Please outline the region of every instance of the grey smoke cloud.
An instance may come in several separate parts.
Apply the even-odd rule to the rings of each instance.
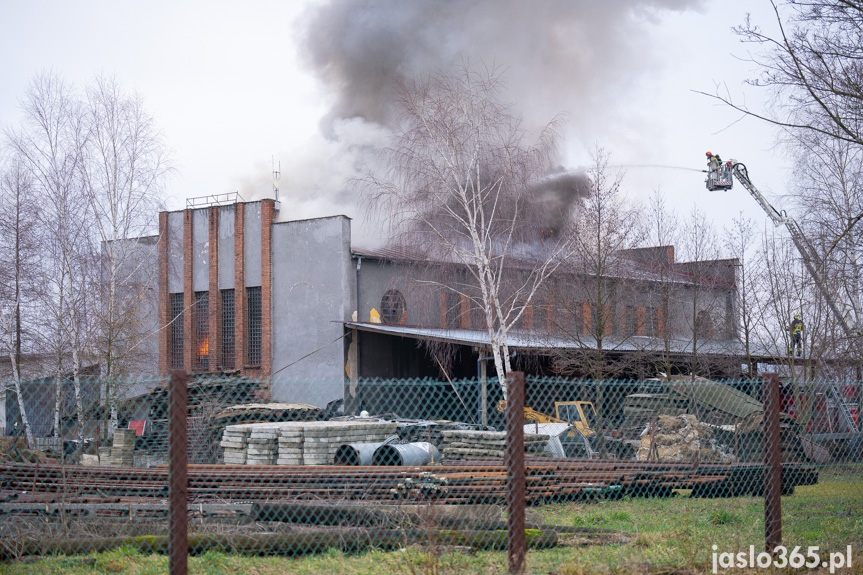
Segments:
[[[543,125],[563,110],[575,128],[621,98],[636,77],[649,73],[653,64],[645,24],[657,22],[666,11],[681,11],[703,7],[704,0],[546,0],[535,2],[514,0],[332,0],[310,11],[303,39],[307,64],[331,91],[334,99],[328,120],[356,116],[387,125],[394,120],[393,87],[435,70],[450,71],[466,62],[504,67],[509,90],[502,100],[513,103],[521,113],[528,127]]]
[[[557,166],[531,186],[530,193],[534,196],[534,200],[543,204],[543,218],[549,230],[561,230],[564,226],[564,221],[571,213],[577,200],[588,195],[591,187],[591,181],[584,168],[568,170],[561,166]]]
[[[306,65],[320,80],[330,100],[330,112],[321,124],[321,135],[302,149],[282,154],[282,220],[343,213],[354,218],[354,241],[363,246],[381,242],[380,230],[366,216],[365,203],[351,188],[348,180],[362,175],[364,166],[375,162],[375,153],[397,118],[396,86],[435,72],[446,72],[467,65],[494,66],[503,70],[506,88],[501,100],[512,105],[528,130],[539,128],[561,113],[565,115],[567,136],[600,133],[607,141],[627,128],[625,117],[619,117],[620,104],[633,98],[632,87],[662,61],[650,48],[650,27],[670,11],[699,10],[705,0],[515,0],[332,0],[311,7],[300,23],[299,48]],[[581,193],[583,175],[559,168],[537,184],[534,191],[550,205],[561,206],[557,214],[565,214]],[[246,195],[271,197],[268,169],[260,169],[259,176],[239,185]],[[546,224],[557,228],[558,220]]]

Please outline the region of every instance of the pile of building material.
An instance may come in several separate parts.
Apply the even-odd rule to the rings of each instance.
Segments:
[[[445,459],[469,460],[479,458],[503,458],[505,454],[506,432],[475,431],[469,430],[446,430],[441,432],[443,440],[442,449]],[[541,456],[548,455],[546,448],[549,439],[548,435],[524,433],[525,454],[533,456]]]
[[[250,425],[235,425],[225,428],[220,445],[224,448],[224,463],[228,465],[245,465],[247,454],[247,440],[251,432]]]
[[[682,462],[694,462],[698,461],[728,463],[737,461],[736,456],[729,452],[727,446],[719,444],[714,437],[712,426],[699,422],[691,413],[677,416],[661,415],[647,427],[642,436],[640,447],[636,455],[637,461]]]
[[[339,421],[285,422],[232,425],[226,427],[221,444],[225,449],[225,463],[239,465],[331,465],[336,451],[341,445],[380,442],[397,433],[397,423],[391,422],[354,420]]]
[[[357,509],[375,508],[376,502],[406,502],[415,505],[427,497],[439,504],[468,505],[502,505],[507,499],[507,470],[504,460],[460,461],[433,467],[321,467],[273,466],[250,471],[244,467],[217,465],[190,465],[188,469],[188,503],[288,502],[331,503],[359,502]],[[651,463],[617,460],[578,460],[528,457],[525,463],[526,483],[525,500],[528,504],[570,500],[585,496],[592,497],[600,490],[618,486],[635,497],[659,493],[669,494],[672,489],[690,489],[699,496],[735,496],[763,492],[764,465],[735,463]],[[73,501],[107,501],[128,503],[119,513],[129,517],[129,504],[137,505],[143,502],[164,502],[171,487],[171,472],[167,466],[125,469],[119,475],[115,469],[71,465],[0,463],[0,498],[8,501],[0,511],[7,512],[19,504],[38,504],[28,512],[44,513],[48,505],[62,504],[64,509]],[[817,484],[818,472],[812,467],[791,463],[782,465],[782,490],[787,493],[796,486]],[[427,507],[422,505],[422,516],[427,518]]]
[[[251,430],[247,440],[246,459],[246,465],[275,465],[278,453],[279,424],[258,424],[251,426]]]
[[[383,441],[397,432],[397,424],[392,422],[349,420],[343,421],[315,422],[295,423],[294,427],[301,427],[303,431],[303,465],[328,465],[333,463],[333,457],[337,449],[342,445],[360,443],[374,443]]]
[[[280,428],[278,440],[278,455],[276,463],[279,465],[304,465],[303,451],[304,435],[302,429],[292,428]]]
[[[136,438],[136,433],[134,429],[116,429],[113,434],[113,438],[108,465],[130,467],[134,465],[134,450]]]

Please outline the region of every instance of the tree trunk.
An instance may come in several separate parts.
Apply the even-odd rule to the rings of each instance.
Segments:
[[[19,412],[19,416],[21,420],[28,446],[31,450],[35,447],[32,432],[27,415],[22,390],[19,365],[13,351],[11,351],[13,348],[10,344],[10,359],[12,368],[14,388],[16,394]]]

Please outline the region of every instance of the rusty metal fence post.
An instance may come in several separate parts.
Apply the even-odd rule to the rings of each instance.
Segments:
[[[764,378],[763,398],[764,402],[763,428],[764,474],[764,513],[765,535],[765,551],[772,554],[782,541],[781,508],[782,474],[780,446],[780,384],[778,374],[766,374]]]
[[[518,575],[525,573],[526,557],[525,509],[526,502],[525,498],[524,433],[525,376],[523,372],[509,372],[507,376],[507,401],[505,419],[506,436],[505,445],[505,454],[507,470],[508,554],[509,574]]]
[[[169,571],[171,575],[186,575],[188,567],[188,512],[187,493],[188,489],[187,402],[187,375],[182,370],[175,370],[170,380],[169,427],[169,518]]]

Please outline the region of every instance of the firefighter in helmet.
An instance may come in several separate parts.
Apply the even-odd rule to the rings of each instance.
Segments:
[[[707,152],[708,168],[709,171],[714,171],[718,172],[721,166],[721,160],[718,155],[714,155],[710,152]]]
[[[789,350],[789,356],[793,353],[797,356],[801,356],[803,345],[802,341],[803,339],[803,332],[804,326],[801,314],[798,312],[794,314],[794,318],[790,326],[791,342],[791,346]]]

